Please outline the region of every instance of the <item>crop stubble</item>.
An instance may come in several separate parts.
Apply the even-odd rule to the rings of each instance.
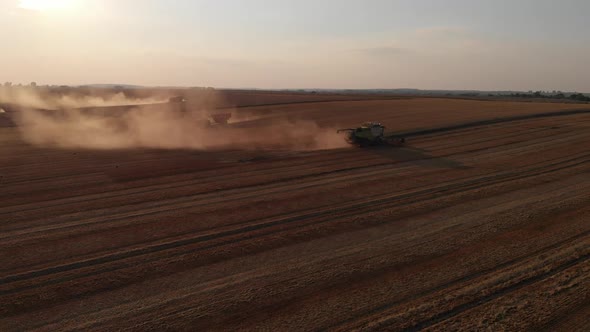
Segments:
[[[4,330],[107,329],[233,329],[294,330],[327,329],[339,330],[504,329],[585,327],[582,318],[588,307],[590,240],[590,167],[590,113],[563,116],[531,117],[468,126],[413,136],[406,147],[295,152],[281,151],[160,151],[156,150],[108,151],[41,149],[19,142],[14,129],[2,128],[2,190],[0,234],[0,325]],[[363,120],[380,120],[391,128],[408,132],[494,118],[581,109],[580,105],[493,102],[444,99],[402,99],[290,104],[244,108],[253,113],[283,112],[291,116],[347,126]]]

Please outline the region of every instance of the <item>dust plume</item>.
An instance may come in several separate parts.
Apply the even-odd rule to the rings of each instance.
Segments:
[[[98,90],[88,89],[87,93],[55,93],[42,89],[37,89],[29,87],[0,87],[0,101],[4,103],[15,104],[24,107],[53,110],[74,108],[99,107],[127,105],[150,104],[164,102],[168,99],[162,96],[156,97],[136,98],[125,95],[123,92],[101,91],[100,96],[92,93]]]
[[[28,143],[43,147],[103,149],[157,148],[166,149],[197,149],[201,150],[222,149],[278,149],[301,150],[333,149],[347,146],[341,136],[336,133],[336,128],[320,128],[314,121],[286,119],[275,115],[264,120],[251,122],[246,126],[239,126],[240,122],[227,125],[216,125],[209,122],[211,115],[216,112],[201,108],[186,109],[186,105],[175,103],[166,103],[140,106],[78,109],[66,108],[57,110],[22,108],[16,118],[21,135]],[[83,102],[88,103],[93,99],[86,98]],[[61,97],[61,101],[70,99]]]

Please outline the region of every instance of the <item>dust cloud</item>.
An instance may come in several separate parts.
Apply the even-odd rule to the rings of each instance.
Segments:
[[[334,128],[322,128],[313,121],[286,119],[276,115],[258,123],[250,123],[246,126],[239,126],[239,121],[224,125],[215,125],[208,120],[213,112],[203,108],[192,110],[177,103],[152,104],[154,98],[140,99],[129,99],[122,95],[116,95],[106,100],[102,98],[71,98],[64,96],[47,100],[30,93],[23,96],[28,103],[14,100],[27,107],[21,108],[16,117],[17,124],[24,140],[31,144],[42,147],[78,148],[91,149],[121,149],[144,148],[177,149],[196,149],[201,150],[224,149],[262,150],[267,149],[313,150],[341,148],[348,146]],[[103,106],[137,104],[131,107],[91,108],[96,104]],[[91,107],[83,110],[75,109],[70,105]],[[54,105],[57,109],[51,110],[48,106]],[[234,115],[240,112],[232,111]]]
[[[110,106],[129,105],[148,104],[165,102],[168,99],[161,97],[135,98],[128,97],[122,92],[115,92],[107,93],[101,96],[93,95],[59,94],[44,93],[38,90],[27,87],[14,87],[8,88],[4,87],[0,87],[0,99],[3,103],[16,104],[24,107],[53,110],[68,108],[103,107]]]

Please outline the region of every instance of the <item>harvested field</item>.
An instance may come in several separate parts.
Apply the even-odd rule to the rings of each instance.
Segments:
[[[288,330],[408,330],[589,330],[590,302],[590,109],[588,105],[439,99],[416,99],[336,101],[308,99],[303,104],[275,96],[267,103],[259,95],[240,105],[286,103],[279,105],[240,107],[235,111],[244,116],[243,128],[260,126],[274,118],[312,120],[322,126],[349,127],[368,120],[380,121],[392,131],[412,133],[405,147],[344,148],[311,151],[220,149],[215,151],[138,149],[101,150],[42,148],[23,143],[15,127],[0,128],[0,331],[43,330]]]

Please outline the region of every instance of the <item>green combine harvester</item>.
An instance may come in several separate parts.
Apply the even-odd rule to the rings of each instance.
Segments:
[[[399,145],[405,143],[405,138],[397,135],[385,135],[385,128],[382,124],[375,122],[368,122],[357,128],[338,129],[337,133],[346,133],[346,141],[350,144],[362,147],[382,145]]]

